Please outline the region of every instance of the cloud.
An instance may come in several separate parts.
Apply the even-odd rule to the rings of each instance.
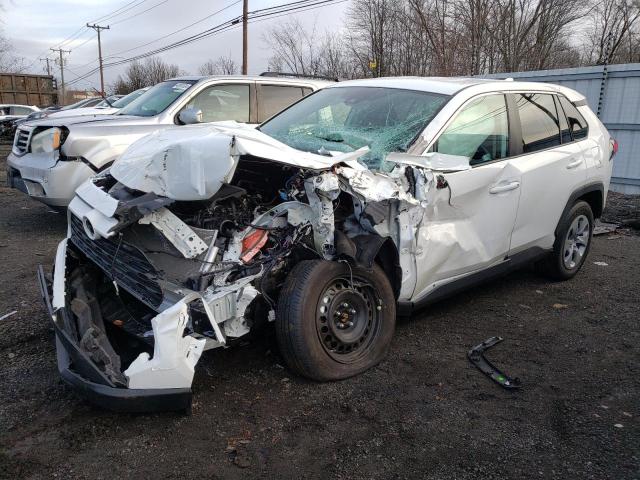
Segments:
[[[154,49],[197,33],[241,14],[242,4],[236,0],[191,0],[187,2],[183,0],[148,0],[129,11],[105,21],[112,28],[102,32],[103,55],[107,63],[112,56],[127,57]],[[67,39],[84,25],[128,4],[127,0],[58,0],[51,2],[22,0],[6,3],[4,11],[4,33],[16,49],[16,54],[25,57],[35,73],[42,71],[42,65],[37,58],[55,55],[48,49]],[[239,25],[234,29],[158,55],[165,61],[177,64],[185,72],[196,73],[198,67],[208,59],[223,55],[232,57],[240,66],[242,46],[242,29]],[[96,32],[84,30],[77,38],[65,43],[62,47],[72,52],[66,56],[68,70],[64,77],[68,82],[98,66]],[[258,73],[266,69],[270,53],[262,41],[262,35],[271,26],[287,18],[287,16],[249,24],[249,73]],[[311,28],[315,22],[320,30],[341,28],[343,15],[347,4],[343,3],[296,14],[303,23]],[[230,5],[227,10],[179,33],[132,51],[124,52],[193,23],[214,12]],[[250,0],[250,11],[290,2],[292,0]],[[105,68],[105,83],[110,84],[127,65]],[[80,88],[99,87],[98,73],[75,85]],[[137,16],[132,16],[155,5],[159,6]]]

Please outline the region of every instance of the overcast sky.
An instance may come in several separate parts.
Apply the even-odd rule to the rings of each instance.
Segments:
[[[242,2],[235,0],[137,0],[133,9],[105,21],[112,28],[102,32],[103,57],[115,56],[128,57],[154,49],[197,33],[242,14]],[[132,0],[0,0],[4,7],[1,26],[5,36],[13,45],[18,55],[24,57],[34,73],[41,73],[44,65],[37,58],[54,54],[47,49],[58,45],[78,31],[82,26],[129,4]],[[164,61],[177,64],[188,73],[197,73],[198,66],[210,58],[214,59],[221,55],[231,56],[240,67],[242,56],[242,30],[239,26],[231,30],[163,53],[159,55]],[[85,29],[81,35],[61,47],[72,52],[66,56],[65,80],[70,81],[97,66],[97,43],[95,32]],[[249,24],[249,74],[265,71],[270,53],[262,40],[263,32],[289,17],[284,16]],[[310,29],[315,24],[320,31],[340,29],[348,2],[294,14]],[[152,41],[199,20],[227,6],[226,10],[192,27],[146,46],[126,52],[122,52]],[[296,0],[249,0],[249,11],[271,6],[290,3]],[[117,66],[105,69],[105,84],[112,83],[124,67]],[[99,87],[98,73],[73,86],[81,88]]]

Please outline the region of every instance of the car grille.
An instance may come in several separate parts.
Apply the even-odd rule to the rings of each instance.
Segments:
[[[23,155],[28,151],[29,147],[31,132],[32,131],[20,128],[17,130],[14,138],[13,151],[16,155]]]
[[[150,307],[156,310],[162,301],[163,296],[161,288],[157,281],[158,275],[155,269],[139,249],[125,242],[118,243],[107,239],[92,240],[87,235],[80,219],[72,214],[71,219],[72,243],[89,259],[102,269],[107,276],[128,292]]]

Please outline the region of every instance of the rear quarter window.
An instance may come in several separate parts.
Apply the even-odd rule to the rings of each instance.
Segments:
[[[580,140],[586,138],[588,134],[588,125],[586,121],[575,106],[564,96],[559,96],[561,106],[564,111],[572,137],[574,141]]]

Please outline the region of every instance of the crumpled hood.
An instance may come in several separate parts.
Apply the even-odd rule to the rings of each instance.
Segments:
[[[344,163],[358,170],[366,169],[355,160],[367,152],[367,148],[330,157],[296,150],[249,126],[233,122],[219,122],[214,124],[183,126],[157,131],[134,142],[113,165],[110,170],[112,176],[127,187],[144,192],[150,192],[176,200],[188,201],[207,199],[217,192],[223,183],[229,182],[240,155],[250,155],[299,167],[317,170],[328,169],[337,164]]]

